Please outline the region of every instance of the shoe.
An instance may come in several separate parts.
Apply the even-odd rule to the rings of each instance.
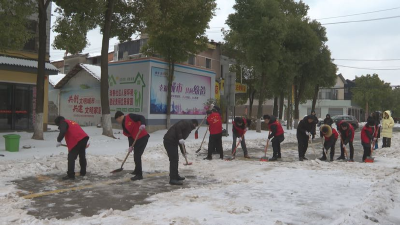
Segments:
[[[354,162],[354,160],[353,159],[349,159],[348,162]]]
[[[143,178],[143,176],[141,175],[136,175],[130,179],[133,181],[142,180]]]
[[[87,174],[85,173],[80,173],[80,176],[83,177]]]
[[[331,162],[334,161],[333,157],[331,157],[330,160]]]
[[[62,180],[75,180],[75,177],[71,177],[67,175],[68,176],[63,177]]]
[[[177,181],[178,180],[180,181],[185,180],[185,177],[182,177],[178,175]]]
[[[183,185],[183,182],[180,180],[171,179],[169,183],[169,184],[174,185]]]
[[[326,157],[322,157],[320,158],[319,159],[319,160],[324,161],[326,161],[327,158]]]
[[[212,160],[212,158],[211,157],[207,157],[202,160]]]
[[[281,159],[281,155],[280,155],[276,158]]]
[[[274,157],[273,157],[268,160],[270,161],[277,161],[278,158]]]
[[[245,153],[244,158],[250,158],[250,157],[247,153],[246,155]]]
[[[345,160],[345,157],[343,156],[341,156],[336,159],[337,160]]]
[[[303,161],[303,158],[301,157],[299,157],[299,161]]]
[[[305,160],[309,160],[305,157],[302,157],[304,161]]]

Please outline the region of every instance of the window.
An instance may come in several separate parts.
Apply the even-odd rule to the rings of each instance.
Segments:
[[[195,65],[195,56],[194,55],[190,55],[188,60],[188,64],[193,65]]]
[[[97,65],[98,61],[99,60],[95,57],[94,59],[93,57],[92,63],[93,65]]]
[[[206,68],[211,69],[211,59],[207,58],[206,59]]]

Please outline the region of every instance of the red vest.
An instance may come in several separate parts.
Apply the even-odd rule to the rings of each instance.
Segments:
[[[65,121],[68,125],[68,128],[65,135],[65,139],[68,149],[68,151],[70,151],[76,146],[79,141],[88,136],[79,125],[79,124],[73,121],[69,120],[65,120]]]
[[[127,115],[123,118],[125,118],[125,122],[124,125],[126,129],[129,133],[126,133],[124,130],[123,134],[128,137],[133,137],[131,138],[135,139],[137,134],[139,131],[139,127],[142,125],[140,121],[135,122],[128,116],[130,115]],[[139,139],[149,134],[147,132],[144,128],[144,130],[142,130],[138,137],[138,139]]]
[[[371,141],[367,135],[366,132],[367,130],[371,135],[373,131],[372,127],[370,127],[366,125],[362,128],[361,135],[361,137],[362,143],[366,144],[370,144]]]
[[[278,126],[277,127],[277,130],[275,136],[276,137],[281,135],[285,132],[284,131],[280,123],[276,120],[276,121],[270,124],[268,124],[269,131],[270,129],[271,131],[271,126],[274,125]]]
[[[336,140],[337,140],[339,135],[337,131],[335,130],[337,129],[332,128],[332,136],[333,134]],[[328,137],[324,136],[325,137],[325,141],[330,141],[328,140],[332,137]]]
[[[213,112],[207,117],[207,121],[209,125],[209,130],[210,134],[218,134],[222,133],[222,121],[220,116],[217,112]]]
[[[247,127],[247,123],[246,119],[243,119],[244,123],[244,129],[243,129],[235,124],[234,120],[233,123],[233,129],[235,129],[238,135],[241,137],[243,136],[245,132],[245,128]]]
[[[349,126],[345,133],[345,134],[347,138],[349,134],[349,130],[353,131],[352,132],[352,137],[350,139],[351,143],[352,142],[354,141],[355,131],[353,126],[349,123],[348,124]],[[340,123],[339,121],[338,128],[339,129],[341,129],[341,124],[345,121],[341,121]]]

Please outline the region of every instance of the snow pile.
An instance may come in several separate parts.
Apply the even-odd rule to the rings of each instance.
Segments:
[[[184,167],[180,164],[180,174],[190,173],[200,178],[205,177],[218,181],[198,188],[179,189],[175,191],[149,196],[148,200],[153,202],[146,205],[136,205],[127,211],[107,209],[91,217],[76,216],[66,219],[52,219],[40,220],[28,215],[24,207],[28,207],[33,200],[26,200],[18,196],[18,192],[10,182],[19,178],[49,174],[64,175],[67,167],[67,150],[54,147],[57,132],[46,132],[46,141],[42,142],[29,140],[31,134],[21,133],[23,144],[31,144],[34,148],[15,153],[3,153],[7,156],[0,159],[0,210],[2,214],[0,224],[215,224],[380,224],[400,224],[400,150],[400,136],[397,132],[392,140],[392,148],[379,149],[374,152],[375,163],[371,164],[359,163],[323,162],[312,160],[301,162],[277,162],[243,161],[237,160],[229,162],[221,160],[206,161],[194,154],[199,146],[206,128],[201,128],[198,141],[191,135],[187,142],[187,148],[192,166]],[[127,140],[116,129],[115,134],[118,139],[103,138],[101,130],[93,127],[84,127],[90,136],[91,145],[87,152],[89,172],[105,176],[110,176],[109,172],[120,167],[128,146]],[[148,145],[143,156],[143,168],[146,173],[159,171],[168,172],[169,162],[161,140],[166,131],[159,131],[152,134]],[[246,136],[248,148],[260,148],[260,155],[265,144],[267,132],[258,133],[250,131]],[[295,131],[286,131],[285,136],[285,143],[296,142]],[[231,149],[232,137],[223,137],[224,149]],[[133,170],[133,161],[131,156],[124,168]],[[168,180],[159,180],[167,185]],[[50,185],[47,190],[55,188]]]

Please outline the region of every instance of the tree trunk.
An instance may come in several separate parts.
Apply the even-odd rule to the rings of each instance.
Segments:
[[[298,87],[296,84],[294,87],[294,102],[295,100],[294,105],[295,103],[294,108],[295,106],[294,111],[294,128],[298,128],[297,127],[299,120],[299,108],[300,98],[298,92],[299,92]]]
[[[38,61],[38,65],[36,87],[36,113],[34,127],[34,133],[32,139],[40,140],[44,140],[43,135],[43,122],[44,100],[45,73],[46,53],[46,48],[47,36],[46,32],[47,12],[47,8],[51,1],[49,0],[45,1],[41,0],[43,1],[38,1],[38,5],[39,35],[39,40]]]
[[[108,71],[108,56],[109,44],[111,25],[111,20],[114,8],[114,0],[107,0],[107,8],[105,14],[105,18],[103,30],[103,35],[101,55],[101,97],[102,119],[103,135],[114,138],[111,119],[109,101],[109,94]]]
[[[168,79],[167,77],[168,83],[167,101],[167,112],[166,128],[169,129],[171,125],[171,97],[172,85],[174,74],[174,63],[176,63],[169,60],[168,65]]]
[[[315,85],[314,94],[312,102],[312,107],[311,111],[315,111],[316,103],[318,97],[319,89],[319,85],[317,85],[319,84]]]
[[[274,99],[273,114],[277,119],[278,116],[278,97],[275,96]]]
[[[254,99],[256,92],[255,90],[251,90],[250,92],[249,101],[249,108],[250,106],[249,113],[249,118],[252,118],[253,109]]]
[[[257,121],[260,121],[260,117],[261,118],[263,114],[264,92],[265,94],[264,86],[262,85],[260,85],[259,96],[259,103],[257,113]],[[265,82],[266,73],[265,75],[264,71],[261,75],[261,84],[264,84]],[[257,126],[257,128],[256,132],[261,132],[261,125],[259,126]],[[262,123],[260,122],[259,122],[260,124]]]
[[[279,106],[279,119],[283,120],[283,113],[284,97],[284,93],[282,90],[280,94],[280,98],[279,101],[280,99]]]

